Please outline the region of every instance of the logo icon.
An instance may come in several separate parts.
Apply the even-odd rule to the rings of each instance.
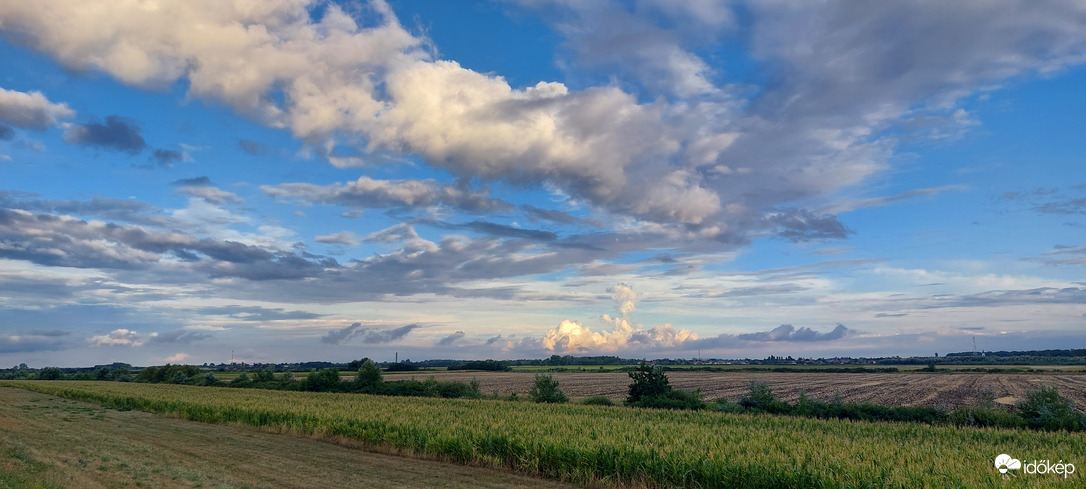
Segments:
[[[1006,474],[1010,470],[1020,470],[1022,465],[1020,460],[1012,458],[1009,454],[1000,454],[995,459],[994,465],[1001,474]]]

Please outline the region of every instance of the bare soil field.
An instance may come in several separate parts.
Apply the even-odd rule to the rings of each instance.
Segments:
[[[95,404],[0,386],[0,488],[82,488],[143,487],[170,488],[319,488],[342,487],[387,488],[433,487],[438,488],[550,488],[575,487],[501,471],[372,452],[301,437],[270,433],[246,426],[206,424],[136,411],[115,411]]]
[[[767,382],[780,399],[793,402],[803,390],[811,398],[826,401],[837,399],[847,402],[869,402],[890,406],[921,406],[948,409],[982,404],[985,398],[994,400],[998,404],[1014,404],[1030,390],[1040,386],[1056,386],[1062,396],[1072,399],[1080,409],[1086,410],[1086,374],[986,373],[797,373],[739,371],[731,372],[695,372],[673,371],[667,373],[673,387],[686,390],[700,389],[706,400],[725,398],[734,401],[746,393],[752,381]],[[416,372],[384,375],[386,380],[413,378],[423,380],[432,375],[439,380],[456,380],[467,381],[474,377],[479,380],[483,392],[489,394],[496,392],[503,396],[514,392],[524,397],[532,386],[535,372]],[[602,395],[616,401],[625,399],[630,379],[625,372],[561,372],[550,374],[558,381],[562,390],[573,399]]]

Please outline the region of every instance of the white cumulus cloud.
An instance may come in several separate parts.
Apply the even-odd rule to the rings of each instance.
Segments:
[[[126,346],[137,347],[142,345],[147,339],[141,336],[138,332],[122,328],[114,330],[105,335],[100,335],[92,336],[88,341],[94,346]]]
[[[60,119],[71,117],[76,113],[65,104],[51,102],[39,91],[23,92],[5,89],[0,86],[0,122],[26,129],[42,130],[56,123]]]
[[[666,324],[651,328],[644,328],[631,322],[629,317],[635,308],[637,294],[629,284],[620,283],[608,289],[612,296],[616,310],[621,313],[623,317],[615,317],[605,314],[600,316],[601,323],[611,329],[602,331],[594,331],[588,326],[573,320],[564,320],[557,326],[544,334],[540,343],[545,350],[566,353],[607,352],[617,352],[627,349],[644,349],[663,348],[681,346],[684,342],[698,339],[698,335],[685,329],[676,330],[672,325]]]

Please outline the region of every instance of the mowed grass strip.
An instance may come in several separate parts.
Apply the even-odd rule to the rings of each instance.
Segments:
[[[1080,471],[1086,470],[1086,436],[1080,434],[937,427],[919,424],[867,423],[782,417],[642,410],[616,407],[568,405],[540,405],[522,402],[402,398],[346,394],[290,392],[153,384],[47,381],[5,381],[0,384],[101,403],[109,407],[173,414],[187,419],[219,423],[243,423],[291,433],[332,439],[343,437],[379,446],[479,465],[501,467],[560,480],[655,487],[742,487],[746,488],[875,487],[1068,487],[1081,481]],[[1075,463],[1081,468],[1069,481],[1053,475],[1020,475],[1005,482],[992,466],[996,454],[1009,453],[1023,461],[1047,459]]]
[[[572,485],[513,474],[506,471],[357,450],[346,441],[340,446],[313,438],[276,434],[246,425],[202,423],[137,411],[118,411],[93,403],[0,386],[0,489],[104,489],[108,488],[207,489],[317,489],[342,488],[389,489],[417,488],[446,489],[569,489]]]

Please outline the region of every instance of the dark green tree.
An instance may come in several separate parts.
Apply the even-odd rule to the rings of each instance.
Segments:
[[[55,367],[46,367],[41,369],[39,373],[38,378],[42,380],[59,380],[63,376],[62,372],[59,368]]]
[[[744,408],[751,411],[760,412],[781,413],[787,411],[789,407],[787,404],[777,398],[770,388],[769,384],[763,381],[751,381],[748,387],[748,393],[739,399],[738,403]],[[805,394],[801,399],[808,404]]]
[[[267,383],[275,381],[275,371],[273,367],[269,367],[264,369],[256,371],[254,374],[254,381],[258,383]]]
[[[305,390],[322,392],[335,391],[341,390],[341,380],[338,368],[327,368],[310,373],[305,380]]]
[[[129,382],[133,380],[130,374],[130,370],[126,367],[117,367],[113,369],[112,376],[113,380],[120,382]]]
[[[559,383],[550,376],[552,375],[539,373],[535,377],[535,381],[533,386],[529,392],[530,399],[537,403],[564,403],[568,401],[568,397],[564,393],[559,387]]]
[[[94,372],[95,380],[107,381],[113,379],[113,372],[111,368],[107,366],[102,366],[97,368]]]
[[[364,363],[371,360],[367,357],[359,360],[353,360],[346,365],[346,369],[352,371],[356,371],[361,368]]]
[[[136,374],[135,378],[137,382],[157,382],[161,381],[161,376],[159,373],[159,367],[153,366],[149,366],[142,369]]]
[[[649,365],[643,362],[637,366],[636,370],[628,373],[633,382],[629,386],[629,393],[626,402],[632,404],[636,404],[646,398],[662,396],[666,394],[672,390],[668,379],[661,366],[657,365]]]
[[[355,390],[362,392],[371,393],[376,392],[383,380],[381,370],[368,358],[363,361],[358,370],[354,383]]]

